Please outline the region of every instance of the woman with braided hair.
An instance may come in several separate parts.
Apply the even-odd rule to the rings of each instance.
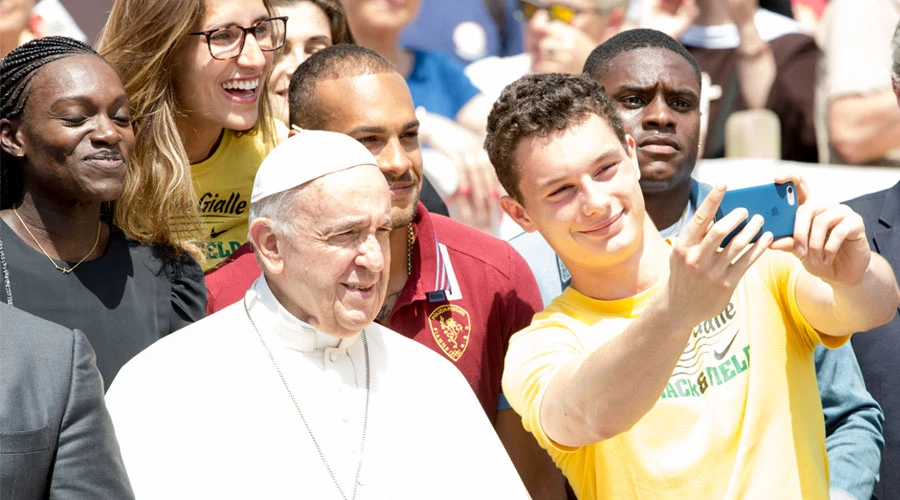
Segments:
[[[194,258],[174,247],[139,243],[112,223],[113,204],[123,193],[126,176],[141,166],[129,162],[134,142],[130,101],[115,70],[86,44],[64,37],[46,37],[27,42],[0,60],[0,283],[2,301],[58,324],[85,332],[96,352],[99,367],[107,386],[126,361],[161,337],[203,316],[206,299],[202,273]]]
[[[199,253],[205,271],[223,260],[247,240],[250,193],[257,168],[275,142],[275,124],[265,91],[275,52],[285,43],[286,17],[277,15],[267,0],[116,0],[100,38],[99,51],[122,76],[135,113],[133,121],[137,138],[132,161],[140,167],[127,177],[125,192],[117,207],[117,223],[145,235],[146,241],[170,243]],[[143,210],[128,221],[119,216],[154,199],[166,199],[155,211]]]

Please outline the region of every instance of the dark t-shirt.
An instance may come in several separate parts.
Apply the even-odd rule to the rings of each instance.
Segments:
[[[162,246],[141,244],[129,239],[117,228],[112,227],[108,247],[101,258],[83,262],[74,272],[65,275],[53,267],[47,257],[24,242],[4,222],[0,221],[0,237],[9,272],[10,289],[15,307],[57,324],[84,332],[96,353],[98,366],[107,388],[121,367],[135,355],[163,336],[205,316],[206,295],[202,271],[194,259],[184,252],[175,258],[171,249]],[[9,303],[5,288],[0,285],[0,296],[4,302]]]
[[[814,39],[806,34],[791,33],[775,38],[769,42],[776,64],[776,73],[765,108],[772,110],[780,118],[782,158],[786,160],[809,162],[818,162],[814,115],[814,95],[815,75],[818,52]],[[733,112],[747,109],[740,92],[737,68],[739,57],[735,49],[716,49],[695,47],[685,43],[686,48],[694,56],[702,70],[710,75],[711,83],[722,88],[722,98],[711,101],[708,131],[704,158],[718,158],[724,156],[724,133],[726,116],[722,115],[724,108]]]
[[[449,213],[448,208],[445,203],[426,176],[423,180],[422,187],[419,195],[419,199],[431,213],[435,213],[449,217]]]

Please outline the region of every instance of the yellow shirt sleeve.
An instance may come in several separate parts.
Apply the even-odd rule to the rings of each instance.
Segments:
[[[503,392],[512,407],[522,418],[524,428],[533,434],[542,447],[565,453],[578,449],[560,445],[548,437],[543,428],[540,416],[540,411],[546,389],[550,382],[563,367],[574,359],[584,360],[590,353],[571,330],[549,319],[537,321],[511,338],[505,360],[505,368],[502,379]]]
[[[804,270],[801,261],[792,254],[780,251],[769,250],[766,254],[765,262],[761,269],[764,281],[780,303],[786,324],[794,327],[787,330],[798,333],[796,340],[806,349],[811,350],[819,343],[830,349],[838,348],[848,341],[851,336],[839,337],[827,335],[815,329],[803,315],[799,308],[796,296],[798,279]]]

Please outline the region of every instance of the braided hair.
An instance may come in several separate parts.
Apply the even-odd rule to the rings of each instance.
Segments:
[[[0,74],[2,78],[0,84],[0,118],[13,118],[19,116],[23,112],[28,96],[26,91],[28,84],[34,77],[39,69],[45,65],[56,60],[70,56],[87,54],[99,57],[98,53],[87,44],[70,38],[59,36],[52,36],[32,40],[16,48],[0,61]]]
[[[67,57],[81,55],[92,55],[100,57],[98,53],[87,44],[70,38],[59,36],[52,36],[32,40],[12,50],[0,62],[0,119],[14,119],[22,116],[29,94],[29,84],[35,76],[40,68],[49,63]],[[5,209],[16,205],[21,201],[22,191],[22,173],[19,161],[5,150],[0,149],[0,208]]]

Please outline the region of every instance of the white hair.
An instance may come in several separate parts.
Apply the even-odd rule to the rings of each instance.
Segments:
[[[294,188],[265,197],[251,204],[249,214],[249,223],[261,218],[270,220],[270,229],[278,235],[289,236],[297,236],[296,222],[297,218],[297,200],[304,186],[299,186]]]

